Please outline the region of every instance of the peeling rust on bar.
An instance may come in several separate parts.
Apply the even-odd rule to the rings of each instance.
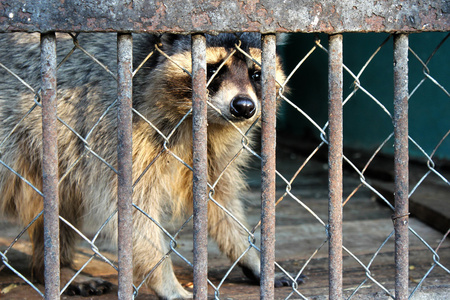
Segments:
[[[42,83],[41,90],[42,112],[43,166],[43,184],[44,206],[44,258],[45,268],[44,272],[45,282],[45,299],[59,299],[60,293],[60,282],[59,217],[58,172],[57,119],[57,107],[56,58],[56,41],[55,32],[41,35],[41,73]]]
[[[218,32],[252,31],[271,32],[323,32],[331,34],[345,32],[394,32],[446,31],[450,30],[450,10],[448,1],[441,0],[389,1],[380,1],[370,2],[357,0],[339,1],[329,1],[304,0],[300,5],[294,1],[279,2],[274,0],[256,1],[215,1],[207,2],[198,0],[192,1],[177,0],[171,1],[128,1],[124,3],[117,1],[106,1],[82,0],[66,1],[0,0],[0,32],[20,31],[39,32],[56,31],[109,32],[113,31],[128,32],[161,32],[188,33],[201,32],[205,33]]]
[[[342,168],[343,156],[343,51],[343,47],[342,34],[329,36],[329,72],[328,76],[329,84],[329,153],[329,218],[328,222],[329,242],[329,299],[333,300],[342,299],[343,268],[342,263],[342,224],[343,214],[342,210],[343,180]]]
[[[132,233],[133,229],[132,212],[132,38],[131,34],[118,34],[117,46],[118,50],[118,137],[118,230],[118,242],[119,286],[118,293],[119,299],[133,299],[133,280]]]
[[[396,299],[401,300],[408,299],[409,258],[408,247],[409,240],[408,236],[409,232],[409,207],[408,203],[409,185],[409,166],[408,162],[409,158],[408,149],[408,36],[405,34],[394,35],[394,114],[393,118],[394,126],[394,152],[395,192],[395,210],[393,218],[395,233],[395,262],[396,266],[395,283],[395,293]]]
[[[193,179],[194,237],[194,299],[207,299],[208,286],[207,281],[207,242],[207,227],[208,223],[207,212],[208,207],[207,188],[207,118],[207,105],[206,76],[206,40],[204,35],[200,34],[192,35],[192,76],[193,96],[192,100],[193,112]]]
[[[261,187],[262,192],[261,199],[261,290],[260,288],[261,299],[274,299],[275,249],[275,171],[276,164],[275,160],[276,134],[276,85],[275,76],[276,72],[275,68],[276,64],[276,36],[273,34],[263,35],[262,44],[262,110],[261,119],[262,123],[261,132],[261,140],[262,144],[261,153],[262,162]]]

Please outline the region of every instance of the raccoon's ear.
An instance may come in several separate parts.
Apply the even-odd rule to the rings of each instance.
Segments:
[[[282,46],[286,44],[289,36],[288,35],[287,33],[277,33],[276,36],[276,42],[277,46]]]
[[[163,46],[172,47],[175,42],[179,37],[179,35],[175,34],[167,33],[163,33],[165,34],[161,34],[159,38]]]

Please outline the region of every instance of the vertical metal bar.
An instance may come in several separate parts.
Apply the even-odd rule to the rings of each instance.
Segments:
[[[343,99],[343,67],[342,44],[343,40],[341,34],[338,34],[329,36],[329,72],[328,76],[329,84],[329,110],[328,114],[329,122],[329,152],[328,156],[329,174],[329,218],[328,222],[329,244],[329,296],[330,300],[337,299],[342,299],[342,198],[343,188],[342,184],[343,140],[343,111],[342,107]]]
[[[55,32],[41,34],[41,75],[42,83],[41,88],[43,144],[43,184],[44,206],[44,258],[45,268],[44,272],[45,282],[45,299],[59,299],[60,295],[60,272],[59,209],[58,180],[58,157],[57,134],[57,94],[56,71],[56,41]]]
[[[395,233],[395,261],[396,265],[395,286],[395,298],[398,300],[408,299],[408,266],[409,262],[408,251],[409,234],[408,227],[409,220],[408,213],[409,208],[408,205],[409,182],[408,169],[408,73],[408,36],[405,34],[398,34],[394,36],[394,118],[393,116],[395,142],[394,141],[395,177],[395,210],[393,218]]]
[[[123,34],[119,33],[117,42],[118,54],[118,160],[118,253],[119,275],[118,281],[119,285],[118,294],[118,299],[133,299],[133,285],[132,246],[133,223],[132,220],[132,38],[131,34]]]
[[[200,34],[192,35],[192,57],[193,115],[193,183],[194,233],[193,237],[194,241],[194,299],[207,299],[207,222],[207,205],[208,201],[207,192],[207,112],[206,73],[206,40],[204,35]]]
[[[261,135],[262,143],[261,155],[262,159],[262,192],[261,233],[261,276],[260,299],[274,299],[275,251],[275,178],[276,156],[275,152],[276,142],[276,61],[276,34],[267,34],[262,37],[262,116],[261,114],[262,125]]]

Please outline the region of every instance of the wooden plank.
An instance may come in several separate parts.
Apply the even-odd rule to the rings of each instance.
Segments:
[[[450,229],[450,202],[448,201],[450,198],[450,189],[446,186],[444,186],[432,181],[433,182],[423,182],[420,186],[411,196],[409,201],[411,216],[416,217],[425,223],[443,233]],[[394,184],[380,181],[372,181],[374,188],[378,190],[392,205],[393,203]]]

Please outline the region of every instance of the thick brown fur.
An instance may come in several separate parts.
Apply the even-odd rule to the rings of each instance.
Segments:
[[[191,77],[176,64],[191,72],[190,37],[165,36],[160,40],[153,36],[139,35],[133,37],[135,67],[159,44],[170,60],[156,51],[137,73],[134,79],[133,106],[145,119],[133,114],[133,181],[138,180],[133,189],[133,202],[156,221],[162,222],[165,217],[192,212],[192,172],[175,157],[192,166],[192,120],[190,115],[174,130],[181,119],[191,108]],[[113,77],[77,48],[58,71],[58,116],[85,140],[86,144],[61,122],[58,128],[59,174],[64,177],[60,183],[60,215],[76,227],[98,228],[116,209],[117,176],[96,154],[117,169],[117,144],[116,105],[110,106],[116,98],[117,84]],[[249,152],[243,151],[230,165],[229,163],[242,148],[242,134],[228,122],[232,122],[244,133],[257,121],[260,111],[261,88],[257,78],[260,66],[238,51],[227,60],[239,40],[233,35],[221,35],[217,37],[208,37],[207,64],[215,67],[226,61],[209,88],[209,100],[215,108],[208,106],[208,180],[212,184],[220,177],[213,194],[213,198],[245,225],[244,210],[240,198],[246,186],[242,171],[249,161]],[[0,159],[38,189],[42,190],[42,141],[41,108],[38,106],[28,114],[34,103],[34,93],[0,67]],[[3,34],[0,38],[0,62],[22,78],[37,91],[40,83],[39,70],[39,36],[30,34]],[[161,230],[141,212],[133,210],[133,252],[134,274],[137,281],[141,281],[170,249]],[[0,203],[2,212],[27,224],[43,209],[42,197],[31,187],[7,168],[0,166]],[[210,201],[208,205],[208,233],[217,243],[221,251],[234,261],[248,248],[248,235],[226,212]],[[190,294],[178,283],[169,258],[152,272],[147,284],[163,299],[189,298]],[[115,73],[116,69],[115,34],[81,34],[78,43]],[[43,223],[41,217],[28,229],[33,245],[33,272],[38,279],[43,280]],[[63,223],[61,227],[61,267],[71,267],[77,234]],[[237,117],[230,113],[230,101],[237,96],[242,96],[254,101],[256,113],[248,118]],[[259,278],[260,269],[258,252],[252,248],[239,262],[249,277]],[[240,38],[242,49],[259,61],[260,57],[260,35],[246,34]],[[73,48],[72,38],[58,35],[58,62]],[[117,239],[117,220],[115,216],[102,232],[114,243]],[[165,140],[146,120],[167,137],[172,133],[164,148]],[[277,78],[281,83],[285,77],[278,65]],[[250,132],[248,139],[253,140]]]

